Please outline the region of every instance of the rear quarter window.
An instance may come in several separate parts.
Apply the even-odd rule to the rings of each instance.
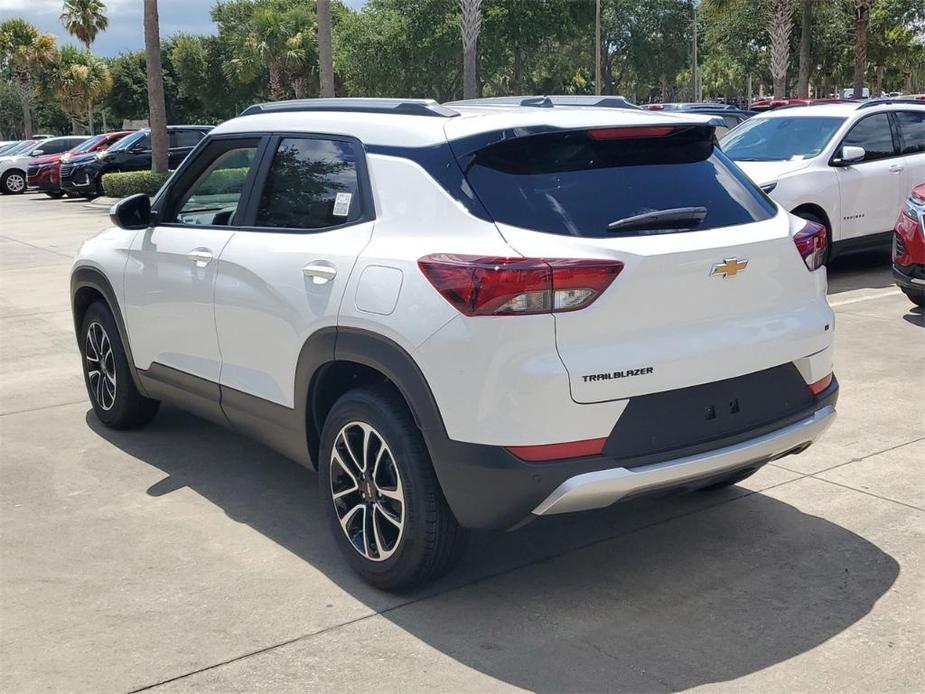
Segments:
[[[602,139],[592,131],[571,131],[523,137],[488,146],[473,157],[465,176],[495,221],[523,228],[557,234],[587,237],[606,237],[614,235],[607,227],[613,221],[653,211],[687,207],[705,207],[708,213],[694,231],[743,224],[768,219],[776,213],[776,208],[719,149],[714,142],[712,127],[679,127],[664,136]]]

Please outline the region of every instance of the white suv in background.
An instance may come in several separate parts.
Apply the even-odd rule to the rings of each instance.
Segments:
[[[912,188],[925,180],[925,102],[885,99],[854,103],[837,103],[779,108],[751,118],[722,139],[721,147],[757,184],[785,209],[803,218],[823,224],[831,234],[830,254],[889,243],[897,215]]]
[[[716,147],[711,119],[695,114],[565,106],[456,104],[451,108],[426,101],[340,99],[262,104],[217,127],[193,151],[154,199],[132,196],[113,206],[114,227],[84,244],[72,270],[72,305],[87,387],[97,418],[118,429],[147,423],[163,399],[252,436],[316,471],[335,539],[355,569],[376,586],[397,590],[446,572],[462,549],[466,528],[512,528],[537,517],[605,506],[626,498],[672,488],[720,487],[741,480],[769,461],[805,450],[834,419],[838,385],[832,374],[833,314],[826,301],[825,230],[774,205]]]

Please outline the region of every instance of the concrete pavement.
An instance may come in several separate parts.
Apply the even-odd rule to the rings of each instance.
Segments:
[[[417,593],[394,597],[371,589],[348,572],[322,521],[314,474],[237,435],[165,407],[149,428],[113,433],[96,424],[85,396],[68,304],[68,269],[79,244],[107,223],[105,212],[74,201],[29,195],[0,197],[0,691],[380,691],[663,691],[694,688],[735,691],[922,691],[925,674],[925,323],[893,285],[882,253],[838,261],[829,277],[837,333],[836,368],[842,387],[838,419],[822,441],[802,455],[783,459],[731,490],[635,502],[595,512],[538,521],[516,533],[476,533],[461,567],[437,584]]]

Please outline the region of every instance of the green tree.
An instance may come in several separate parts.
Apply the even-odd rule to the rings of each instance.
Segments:
[[[218,3],[212,10],[212,18],[219,26],[219,35],[232,46],[233,57],[227,65],[227,76],[246,84],[267,77],[270,99],[277,100],[291,96],[304,97],[312,90],[317,94],[317,60],[315,34],[315,16],[306,3],[292,3],[287,0],[231,0],[226,3]]]
[[[113,82],[109,68],[103,61],[89,53],[70,46],[65,46],[59,52],[49,68],[45,78],[46,87],[55,97],[58,104],[76,125],[86,115],[89,128],[92,121],[93,105],[111,90]]]
[[[87,52],[90,52],[92,44],[99,32],[108,29],[108,19],[105,14],[106,6],[99,0],[64,0],[63,9],[60,20],[68,32],[82,42],[86,48]]]
[[[33,111],[36,95],[36,81],[42,70],[52,62],[56,54],[55,39],[53,35],[39,32],[35,26],[21,19],[11,19],[0,24],[0,60],[18,88],[23,120],[23,134],[26,139],[33,135]]]

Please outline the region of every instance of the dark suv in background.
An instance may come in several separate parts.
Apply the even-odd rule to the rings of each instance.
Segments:
[[[72,159],[60,167],[60,186],[65,193],[95,197],[103,194],[101,178],[106,173],[147,170],[151,168],[151,155],[150,130],[145,128],[123,138],[106,150]],[[168,126],[169,145],[169,169],[175,169],[213,126],[191,125],[189,126]]]

